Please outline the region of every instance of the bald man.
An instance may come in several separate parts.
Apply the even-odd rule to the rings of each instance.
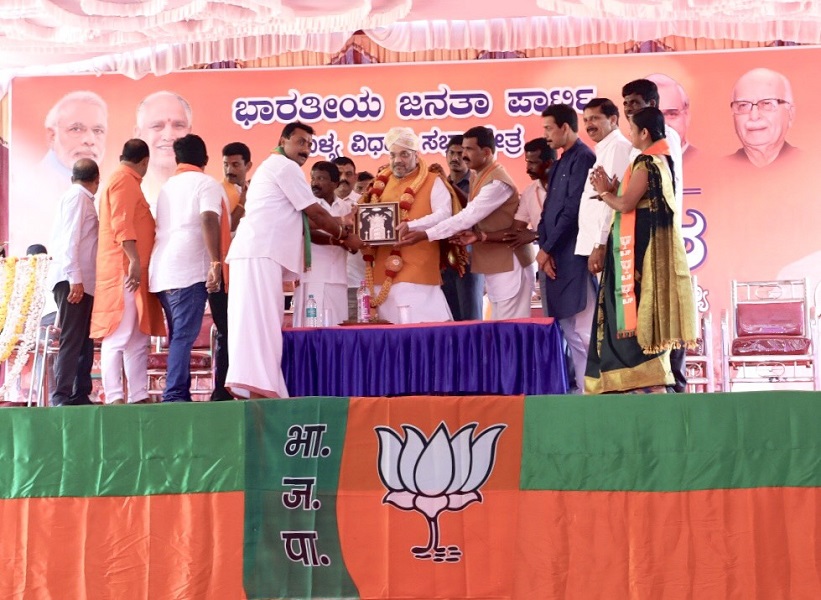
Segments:
[[[682,156],[685,161],[694,155],[698,150],[691,145],[687,133],[691,118],[689,110],[690,106],[689,98],[683,87],[674,79],[664,74],[656,73],[647,76],[646,79],[657,84],[659,99],[658,107],[664,115],[666,125],[673,128],[680,136]]]
[[[756,68],[746,73],[739,78],[734,86],[731,107],[736,133],[743,146],[732,156],[740,160],[746,160],[757,168],[768,166],[776,161],[797,152],[785,139],[795,117],[795,109],[790,81],[783,75],[770,69]]]
[[[137,107],[134,137],[143,140],[148,144],[150,153],[149,167],[141,186],[154,216],[160,187],[175,173],[177,166],[173,148],[173,142],[192,132],[192,111],[190,105],[182,96],[170,91],[163,90],[151,94],[144,98]]]

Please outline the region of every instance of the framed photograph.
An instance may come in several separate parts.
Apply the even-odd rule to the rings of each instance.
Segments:
[[[399,223],[400,214],[399,203],[364,204],[357,207],[357,217],[355,223],[355,231],[362,241],[369,245],[385,245],[397,243],[398,239],[396,230]]]

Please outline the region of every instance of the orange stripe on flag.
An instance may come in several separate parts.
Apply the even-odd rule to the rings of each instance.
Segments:
[[[244,598],[242,579],[244,494],[240,492],[118,497],[14,499],[0,501],[0,598],[70,598],[74,600],[95,600],[104,598],[211,599]]]
[[[519,508],[519,532],[512,598],[542,600],[573,598],[687,599],[722,600],[727,598],[808,599],[821,597],[821,488],[755,488],[682,492],[523,492]]]

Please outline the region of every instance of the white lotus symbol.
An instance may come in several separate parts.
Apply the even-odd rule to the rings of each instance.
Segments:
[[[461,552],[457,546],[441,547],[438,519],[443,510],[458,511],[477,501],[483,501],[479,489],[488,479],[494,467],[498,438],[507,425],[493,425],[474,437],[478,423],[471,423],[464,426],[451,436],[445,423],[441,422],[429,440],[419,429],[411,425],[401,425],[405,435],[404,441],[398,433],[387,427],[375,427],[379,442],[378,469],[380,478],[388,492],[382,501],[404,510],[417,510],[425,516],[429,529],[429,540],[426,546],[413,547],[411,551],[417,558],[453,562],[460,560]]]

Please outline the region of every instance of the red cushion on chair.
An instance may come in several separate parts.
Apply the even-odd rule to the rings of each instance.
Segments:
[[[739,337],[780,335],[787,336],[800,336],[804,334],[804,305],[802,301],[774,303],[765,302],[761,303],[739,304],[737,308],[737,331]]]
[[[732,345],[732,353],[735,355],[803,355],[809,353],[811,342],[809,338],[790,336],[760,336],[758,337],[747,337],[734,339]]]

